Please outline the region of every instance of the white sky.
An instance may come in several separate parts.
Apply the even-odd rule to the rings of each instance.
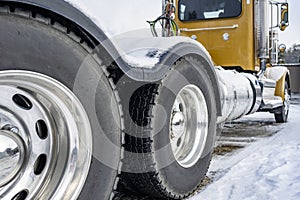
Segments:
[[[290,25],[286,30],[286,31],[280,33],[280,40],[283,44],[284,43],[289,47],[296,43],[296,44],[300,44],[300,4],[300,0],[288,0],[289,4],[289,15]]]

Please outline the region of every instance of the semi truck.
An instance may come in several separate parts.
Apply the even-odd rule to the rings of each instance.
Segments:
[[[98,17],[102,6],[111,2],[73,0],[0,0],[0,148],[2,152],[0,160],[0,199],[11,200],[46,199],[122,199],[126,195],[133,195],[138,199],[147,195],[150,199],[186,199],[199,190],[210,163],[215,142],[222,129],[223,124],[255,112],[272,112],[277,123],[287,123],[291,95],[290,84],[290,73],[279,56],[285,51],[285,46],[279,44],[278,31],[283,31],[289,26],[287,1],[261,0],[162,0],[163,14],[158,20],[149,22],[155,37],[138,33],[136,37],[123,36],[112,39],[102,25],[105,21]],[[15,155],[5,154],[6,149],[15,149]],[[110,18],[121,9],[114,7]],[[159,30],[154,26],[159,20],[162,24]],[[98,12],[93,12],[92,5],[99,7]]]

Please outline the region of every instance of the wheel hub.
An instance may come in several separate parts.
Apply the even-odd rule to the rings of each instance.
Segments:
[[[171,136],[174,138],[180,138],[183,134],[185,130],[185,118],[183,113],[181,112],[174,112],[172,118],[172,131],[173,135]]]
[[[170,121],[170,139],[172,151],[176,160],[178,164],[185,168],[189,168],[194,166],[198,161],[201,157],[204,151],[205,146],[208,132],[208,111],[206,101],[204,96],[201,90],[196,86],[191,84],[184,87],[177,95],[172,109]]]
[[[76,199],[85,182],[89,169],[91,159],[92,145],[92,134],[91,129],[87,115],[80,102],[73,93],[60,83],[53,79],[38,73],[23,71],[1,71],[0,74],[0,179],[0,197],[4,196],[8,199]]]
[[[1,187],[10,182],[17,174],[21,168],[24,160],[25,155],[24,150],[24,144],[21,138],[16,134],[12,132],[1,130],[0,133],[0,187]]]

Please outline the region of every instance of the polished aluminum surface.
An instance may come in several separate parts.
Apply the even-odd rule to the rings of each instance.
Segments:
[[[270,62],[273,66],[273,64],[277,64],[279,60],[279,36],[277,30],[273,30],[273,28],[270,32]]]
[[[11,178],[7,184],[0,188],[0,197],[4,197],[7,199],[13,199],[18,192],[25,191],[27,196],[26,199],[76,199],[78,196],[85,182],[89,169],[91,159],[92,145],[92,140],[91,129],[88,118],[82,105],[73,93],[60,83],[50,77],[37,73],[25,71],[0,71],[0,129],[10,132],[17,135],[22,139],[24,147],[20,155],[24,155],[24,161],[18,173]]]
[[[170,134],[171,146],[174,156],[176,160],[181,166],[185,168],[189,168],[195,165],[201,157],[203,153],[205,146],[207,138],[208,130],[208,111],[206,101],[204,96],[201,90],[197,86],[193,85],[187,85],[179,92],[173,105],[170,122],[170,128],[171,126]]]
[[[204,31],[216,30],[231,29],[237,29],[239,27],[238,24],[234,24],[230,26],[227,26],[215,27],[199,28],[191,29],[185,28],[181,28],[180,31],[185,32],[189,32]]]
[[[235,71],[229,70],[225,70],[221,68],[217,68],[216,71],[219,78],[219,82],[221,94],[222,104],[222,117],[218,118],[218,123],[222,123],[228,121],[236,119],[253,112],[254,109],[258,109],[262,99],[256,99],[256,91],[252,88],[250,80],[244,75]]]
[[[23,142],[19,136],[12,132],[5,131],[1,130],[0,133],[0,187],[1,187],[5,185],[11,181],[17,174],[21,168],[24,160],[24,149]]]
[[[258,111],[260,108],[262,104],[263,98],[262,89],[260,85],[260,83],[256,76],[253,75],[248,73],[240,73],[244,76],[247,77],[250,82],[252,89],[253,89],[254,99],[253,105],[251,109],[247,115],[250,114],[252,114]]]
[[[269,19],[268,4],[268,0],[260,0],[256,2],[255,3],[255,27],[256,29],[255,34],[256,34],[258,57],[262,59],[265,59],[269,57]]]
[[[284,107],[284,113],[287,117],[288,114],[291,102],[291,96],[288,88],[286,86],[285,90],[284,95],[285,93],[284,98],[284,103],[283,101]]]
[[[175,111],[172,116],[172,133],[173,133],[175,138],[180,138],[182,135],[184,133],[186,124],[183,112],[177,111]]]

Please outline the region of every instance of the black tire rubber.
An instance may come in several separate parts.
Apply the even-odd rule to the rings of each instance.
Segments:
[[[289,113],[289,106],[287,112],[285,111],[286,107],[285,103],[284,101],[284,105],[277,109],[274,114],[276,122],[279,123],[283,123],[287,122]],[[287,92],[290,96],[291,94],[291,92],[288,85],[288,83],[286,80],[285,85],[285,93]]]
[[[1,3],[0,8],[0,70],[28,70],[44,74],[57,80],[65,85],[74,92],[80,100],[86,111],[90,120],[93,134],[93,155],[88,177],[79,198],[84,200],[89,199],[111,199],[115,189],[121,154],[121,126],[120,107],[116,91],[106,72],[106,67],[101,64],[103,54],[92,50],[88,44],[87,38],[82,38],[60,23],[61,18],[53,19],[43,13],[38,13],[37,10],[32,11],[18,6],[8,6]]]
[[[207,171],[211,159],[215,138],[217,126],[217,116],[216,99],[212,82],[206,70],[209,65],[201,59],[190,58],[182,58],[169,72],[167,76],[157,83],[149,83],[142,86],[136,86],[137,89],[129,99],[121,95],[121,101],[124,105],[123,106],[125,118],[125,153],[121,178],[122,182],[119,186],[129,193],[134,193],[146,196],[151,199],[182,199],[187,197],[194,193],[199,187]],[[178,164],[174,157],[170,144],[169,130],[170,130],[169,124],[172,107],[176,97],[180,90],[188,84],[193,84],[199,87],[205,97],[207,104],[209,119],[208,137],[205,146],[205,152],[195,165],[189,168],[184,168]],[[129,112],[125,111],[128,104]],[[135,88],[132,86],[127,86],[127,88]]]

